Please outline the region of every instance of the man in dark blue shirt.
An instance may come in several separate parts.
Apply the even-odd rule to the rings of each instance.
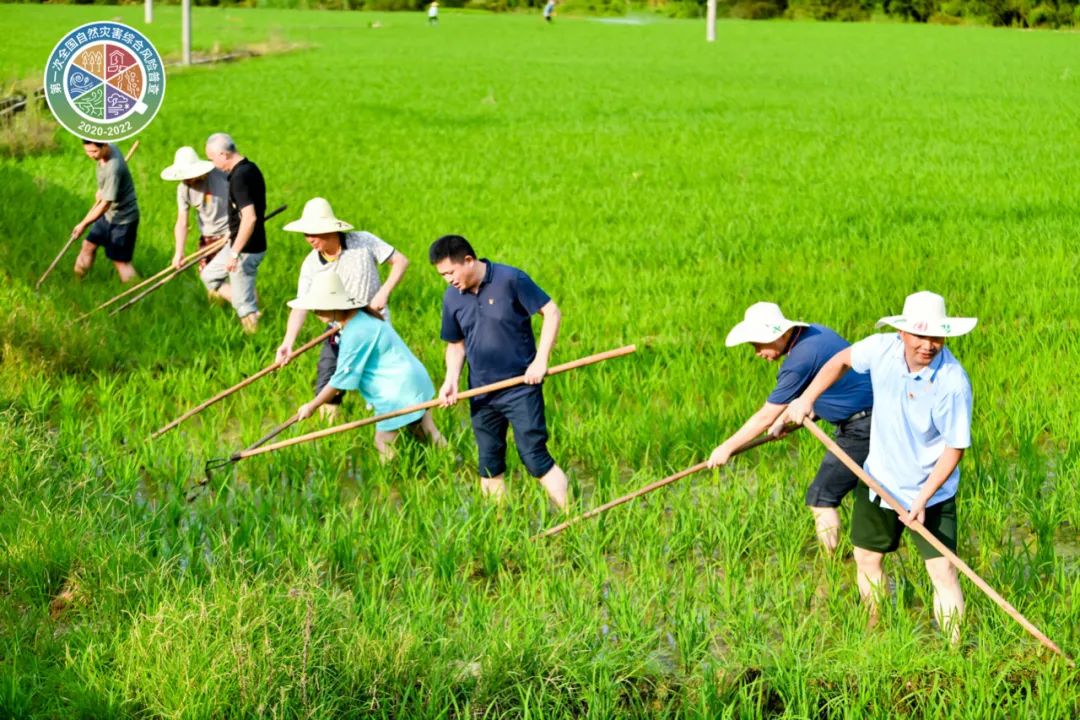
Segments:
[[[430,261],[451,287],[444,292],[441,337],[446,343],[446,377],[438,395],[445,407],[456,403],[461,372],[467,359],[469,367],[469,388],[475,388],[524,374],[525,384],[471,398],[470,406],[472,423],[479,450],[478,466],[483,494],[499,499],[503,498],[507,426],[512,426],[517,450],[528,472],[539,480],[553,502],[561,509],[567,508],[567,477],[548,452],[542,384],[562,317],[557,306],[522,270],[478,258],[466,238],[452,234],[435,240],[430,249]],[[539,347],[535,342],[530,317],[538,312],[543,318]]]
[[[765,432],[792,400],[800,396],[827,361],[850,344],[826,326],[787,320],[775,303],[759,302],[747,309],[743,320],[732,329],[725,340],[728,347],[750,342],[757,356],[768,361],[775,361],[786,356],[778,374],[776,384],[763,406],[748,419],[735,433],[714,449],[709,459],[709,467],[724,465],[736,449]],[[849,371],[814,403],[814,413],[837,427],[835,438],[840,447],[861,465],[868,454],[873,395],[868,376]],[[858,485],[857,477],[828,452],[806,494],[806,502],[815,517],[817,537],[830,555],[838,544],[840,519],[837,509],[846,495]]]

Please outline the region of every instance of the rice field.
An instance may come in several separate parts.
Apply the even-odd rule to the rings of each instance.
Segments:
[[[170,73],[165,103],[132,162],[142,215],[135,267],[148,276],[171,259],[175,188],[157,177],[179,147],[227,130],[267,177],[269,206],[288,203],[292,220],[311,196],[327,196],[339,216],[386,239],[413,262],[391,302],[396,329],[441,383],[440,301],[445,284],[425,260],[428,243],[446,232],[464,233],[484,256],[525,268],[564,312],[554,364],[634,342],[636,354],[550,379],[546,391],[553,454],[570,475],[576,511],[583,511],[700,461],[765,399],[776,370],[722,340],[750,302],[773,299],[792,317],[826,324],[857,340],[920,288],[943,293],[953,313],[980,317],[978,329],[950,344],[975,385],[974,445],[962,461],[959,555],[1071,656],[1080,654],[1080,502],[1075,378],[1080,155],[1073,150],[1080,67],[1073,34],[890,24],[720,23],[716,45],[705,46],[701,23],[644,17],[639,25],[445,12],[437,29],[421,15],[196,9],[196,49],[266,43],[303,49]],[[103,259],[81,285],[70,277],[73,252],[37,293],[33,284],[93,199],[93,168],[73,139],[60,137],[57,151],[0,163],[0,717],[587,717],[1070,718],[1080,715],[1080,679],[969,584],[962,644],[954,649],[931,624],[929,581],[910,542],[886,563],[896,589],[879,626],[867,632],[847,540],[835,560],[820,556],[802,496],[823,451],[806,432],[750,452],[719,472],[701,473],[541,543],[528,538],[561,519],[511,452],[508,502],[497,508],[479,497],[466,408],[436,411],[449,451],[406,444],[395,463],[379,465],[367,429],[244,461],[205,480],[204,463],[250,444],[309,400],[316,357],[308,355],[151,443],[145,437],[182,411],[272,362],[307,245],[273,220],[259,286],[264,315],[259,334],[245,337],[230,310],[209,306],[195,275],[182,277],[120,316],[70,320],[119,291]],[[142,8],[0,5],[0,26],[18,29],[0,49],[0,81],[34,78],[60,35],[79,23],[112,16],[141,27]],[[160,6],[147,33],[167,57],[179,53],[179,10]],[[364,402],[348,397],[345,419],[366,417]]]

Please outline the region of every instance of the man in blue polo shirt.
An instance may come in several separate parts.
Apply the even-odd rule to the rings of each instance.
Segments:
[[[567,508],[567,477],[548,452],[542,385],[562,317],[557,306],[522,270],[478,258],[466,238],[451,234],[437,239],[430,248],[430,261],[449,284],[443,299],[441,338],[448,343],[445,354],[446,377],[438,395],[445,407],[456,403],[460,374],[467,359],[470,389],[524,374],[525,384],[470,399],[472,423],[479,450],[479,469],[482,493],[498,500],[505,494],[504,482],[507,426],[512,426],[519,455],[528,472],[539,480],[553,502],[561,509]],[[534,339],[530,317],[538,312],[543,319],[539,346]]]
[[[952,551],[956,551],[957,525],[956,495],[960,474],[958,465],[971,440],[972,389],[963,367],[944,345],[945,338],[964,335],[976,326],[976,318],[948,318],[942,296],[924,291],[907,296],[902,314],[882,318],[876,326],[889,325],[900,332],[873,335],[836,354],[824,367],[800,398],[793,401],[771,430],[776,432],[785,420],[801,423],[818,397],[849,369],[869,375],[875,391],[870,450],[863,469],[908,511],[899,516],[867,487],[858,488],[852,518],[851,534],[858,571],[858,585],[873,622],[877,622],[876,595],[884,584],[883,554],[897,550],[904,527],[916,519]],[[955,644],[958,640],[964,602],[955,567],[918,534],[913,537],[934,586],[934,618]]]
[[[825,326],[786,319],[776,303],[758,302],[746,309],[743,320],[734,327],[726,338],[726,346],[731,347],[746,343],[753,345],[756,356],[771,362],[785,357],[778,373],[775,386],[765,402],[736,432],[714,449],[708,461],[710,468],[725,464],[736,449],[764,433],[791,401],[801,394],[825,363],[838,352],[850,345],[841,336]],[[873,396],[869,377],[849,373],[818,399],[813,408],[816,414],[836,426],[835,440],[846,452],[861,463],[868,454]],[[858,485],[857,477],[830,453],[826,453],[806,494],[806,502],[815,518],[816,534],[826,552],[833,553],[838,545],[840,519],[837,509],[845,496]]]

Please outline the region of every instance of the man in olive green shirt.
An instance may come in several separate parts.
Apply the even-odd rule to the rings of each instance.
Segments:
[[[83,148],[87,156],[96,162],[97,191],[94,204],[83,219],[72,228],[72,238],[80,238],[89,227],[90,232],[84,241],[74,266],[75,275],[81,279],[88,273],[93,264],[98,247],[103,245],[107,258],[113,262],[122,282],[128,282],[137,275],[131,263],[135,246],[139,219],[139,211],[132,177],[122,154],[116,145],[83,139]]]

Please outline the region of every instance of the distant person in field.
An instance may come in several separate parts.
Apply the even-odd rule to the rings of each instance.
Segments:
[[[350,299],[389,320],[389,296],[400,283],[410,261],[392,246],[370,232],[354,230],[354,226],[336,217],[329,202],[321,197],[306,202],[301,218],[286,225],[284,231],[302,233],[312,249],[301,265],[296,296],[305,297],[317,277],[327,273],[335,273],[342,281]],[[318,362],[315,392],[321,391],[336,373],[339,353],[339,335],[325,341]],[[284,338],[276,353],[277,362],[288,362],[295,342],[307,316],[307,309],[297,304],[290,313]],[[337,393],[320,406],[320,412],[325,416],[336,416],[343,397]],[[380,279],[379,267],[389,263],[389,273],[385,283]]]
[[[543,16],[545,21],[549,23],[553,22],[553,18],[556,4],[554,0],[547,0],[547,1],[543,9]]]
[[[793,399],[801,394],[829,359],[850,343],[826,326],[785,319],[778,305],[768,302],[758,302],[746,309],[743,319],[728,333],[725,343],[730,348],[746,343],[752,345],[756,356],[771,363],[783,359],[774,387],[762,406],[737,430],[713,450],[708,461],[709,468],[724,465],[736,449],[766,432]],[[869,378],[850,371],[815,403],[814,413],[835,425],[837,443],[860,464],[868,454],[873,396]],[[844,497],[858,486],[858,478],[832,455],[826,452],[804,499],[814,516],[817,536],[825,551],[832,554],[838,545],[840,521],[838,510]]]
[[[438,25],[439,19],[439,8],[437,0],[433,0],[428,7],[428,19],[429,25]]]
[[[553,502],[562,510],[568,506],[568,480],[549,452],[542,385],[559,329],[561,314],[556,304],[527,274],[519,269],[478,258],[468,240],[455,234],[438,238],[430,247],[429,260],[449,284],[443,299],[441,338],[448,343],[445,351],[446,377],[438,393],[444,407],[456,403],[460,376],[466,360],[469,366],[469,389],[524,375],[525,384],[470,399],[471,420],[479,451],[478,466],[483,494],[501,500],[505,493],[506,431],[512,426],[518,453],[528,472],[540,482]],[[538,312],[543,318],[539,347],[535,341],[530,317]]]
[[[127,283],[138,275],[131,263],[135,247],[140,215],[132,177],[122,153],[115,144],[83,139],[82,144],[85,154],[96,163],[97,190],[94,203],[83,219],[72,228],[71,237],[78,239],[89,227],[90,231],[83,243],[74,265],[74,273],[80,279],[86,276],[93,265],[98,247],[104,247],[106,257],[112,262],[122,283]]]
[[[850,370],[870,376],[874,395],[869,454],[862,468],[908,512],[898,516],[883,500],[866,487],[858,487],[850,526],[861,596],[869,607],[871,624],[877,622],[877,600],[885,585],[882,563],[885,554],[897,550],[904,527],[916,519],[954,553],[957,546],[957,505],[955,497],[960,477],[959,463],[971,441],[972,389],[965,370],[945,345],[946,338],[961,336],[974,329],[976,318],[948,317],[942,296],[924,291],[907,296],[902,314],[882,318],[876,326],[890,326],[898,332],[872,335],[844,349],[828,361],[800,397],[793,400],[772,429],[775,433],[784,422],[802,423],[823,394]],[[965,606],[956,568],[918,534],[912,536],[934,587],[934,614],[940,628],[956,643]]]
[[[428,372],[381,314],[352,298],[335,271],[320,272],[311,282],[307,291],[287,304],[294,310],[313,311],[322,321],[342,326],[337,370],[313,400],[300,406],[297,413],[301,420],[311,416],[315,410],[347,390],[358,391],[374,408],[376,414],[382,415],[434,399],[435,391]],[[377,423],[374,442],[381,458],[386,461],[393,457],[392,446],[401,431],[406,430],[416,438],[440,446],[447,444],[434,424],[431,411],[421,410]]]
[[[267,248],[264,220],[266,208],[266,188],[262,173],[254,163],[238,153],[233,139],[226,133],[215,133],[208,138],[205,150],[208,158],[216,168],[228,175],[228,206],[229,240],[221,251],[216,254],[202,271],[201,277],[208,290],[232,304],[246,333],[252,334],[257,331],[259,316],[256,277]]]
[[[173,164],[161,171],[161,179],[168,181],[177,181],[177,200],[178,212],[174,227],[175,250],[172,262],[173,267],[179,269],[185,256],[185,245],[188,233],[190,211],[194,209],[199,232],[198,250],[229,237],[228,195],[229,181],[225,173],[215,167],[210,161],[200,159],[194,148],[185,145],[176,151]],[[208,263],[210,258],[204,257],[199,262],[200,272]]]

